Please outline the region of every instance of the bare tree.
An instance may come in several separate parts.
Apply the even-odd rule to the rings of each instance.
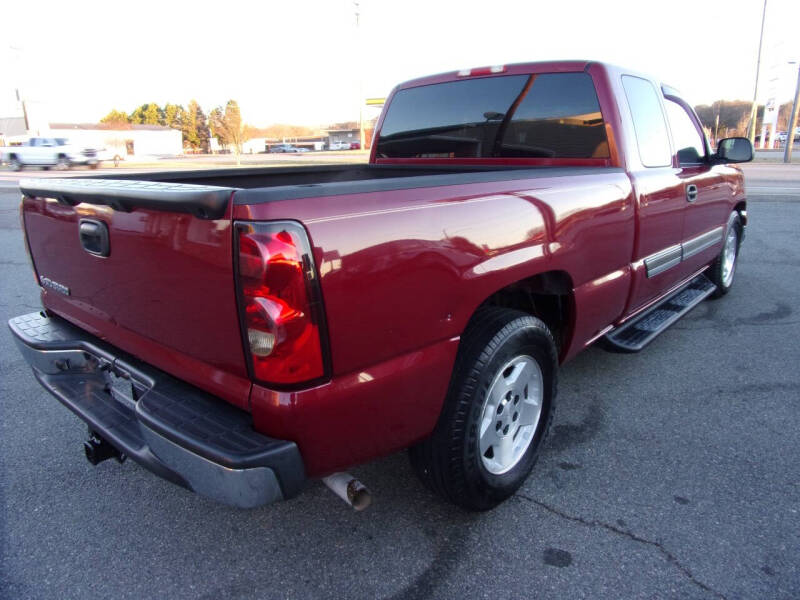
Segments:
[[[209,115],[209,124],[213,135],[217,138],[221,145],[230,147],[235,155],[237,167],[241,163],[240,157],[243,143],[252,137],[254,129],[243,123],[238,103],[234,100],[229,100],[224,108],[220,107],[213,109]]]

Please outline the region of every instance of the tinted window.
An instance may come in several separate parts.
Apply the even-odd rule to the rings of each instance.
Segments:
[[[495,77],[458,81],[401,90],[393,98],[382,126],[377,148],[378,155],[384,157],[488,157],[605,158],[609,156],[604,124],[591,77],[586,72]]]
[[[688,164],[702,162],[705,156],[705,146],[703,138],[698,131],[693,121],[685,109],[677,103],[667,99],[665,102],[670,128],[680,164]]]
[[[649,167],[666,166],[671,164],[671,154],[666,126],[656,90],[650,82],[644,79],[627,75],[622,77],[623,85],[631,112],[641,160],[643,165]]]

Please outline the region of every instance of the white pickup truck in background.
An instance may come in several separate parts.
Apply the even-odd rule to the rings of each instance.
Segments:
[[[99,166],[98,149],[84,148],[72,145],[64,138],[33,137],[21,145],[4,147],[0,148],[0,163],[8,164],[12,171],[17,171],[28,166],[65,169],[75,165],[85,165],[95,169]]]

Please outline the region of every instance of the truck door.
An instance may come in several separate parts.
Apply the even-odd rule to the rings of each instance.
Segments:
[[[48,151],[44,144],[45,140],[42,138],[32,138],[28,141],[30,147],[25,150],[24,155],[24,161],[26,164],[37,165],[43,164],[44,160],[44,153]]]
[[[727,189],[721,166],[714,167],[709,164],[707,145],[697,118],[690,106],[669,88],[664,88],[665,106],[675,151],[674,162],[678,169],[677,176],[683,183],[686,193],[686,208],[684,214],[682,240],[682,270],[689,275],[711,261],[720,249],[730,206],[729,201],[730,193]]]
[[[29,164],[40,165],[51,165],[55,164],[57,151],[55,139],[50,138],[32,138],[30,141],[31,147],[28,151],[30,158],[24,161]]]
[[[631,293],[626,313],[631,313],[647,305],[680,282],[685,276],[681,263],[682,259],[681,245],[684,213],[687,205],[685,183],[674,164],[668,128],[663,109],[663,97],[660,90],[649,80],[630,75],[622,75],[622,82],[635,134],[638,157],[631,156],[629,171],[637,201],[637,230],[632,266],[633,279]]]

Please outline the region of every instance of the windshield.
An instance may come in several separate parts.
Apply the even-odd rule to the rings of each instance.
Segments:
[[[400,90],[392,99],[383,122],[377,144],[377,157],[394,158],[485,158],[490,157],[607,158],[609,154],[603,119],[591,77],[583,72],[504,76],[463,80]]]

